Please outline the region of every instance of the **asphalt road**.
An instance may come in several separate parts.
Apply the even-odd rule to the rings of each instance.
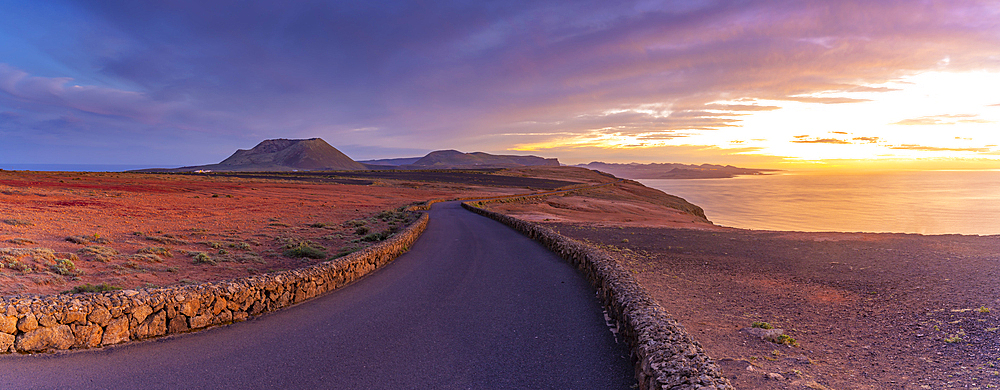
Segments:
[[[0,389],[42,388],[103,389],[155,388],[216,389],[223,388],[438,389],[629,389],[635,382],[626,346],[616,341],[607,327],[595,294],[581,274],[546,249],[500,223],[461,209],[457,202],[435,204],[427,230],[410,251],[386,267],[353,284],[303,304],[248,321],[200,332],[96,350],[34,356],[0,355]]]

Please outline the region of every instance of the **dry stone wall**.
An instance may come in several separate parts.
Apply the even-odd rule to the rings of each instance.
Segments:
[[[598,249],[578,241],[567,238],[548,228],[481,208],[486,203],[508,201],[513,199],[462,203],[464,208],[503,223],[539,242],[562,257],[583,272],[597,290],[600,298],[611,317],[616,321],[617,333],[623,337],[630,346],[635,364],[636,376],[641,389],[733,389],[732,385],[722,374],[716,363],[707,356],[702,348],[649,294],[622,266]]]
[[[300,269],[255,276],[227,281],[154,289],[129,290],[100,293],[42,296],[18,296],[0,297],[0,353],[31,353],[57,350],[91,348],[179,333],[240,321],[304,301],[345,285],[388,263],[407,250],[426,228],[429,216],[425,213],[413,224],[382,243],[340,258]]]

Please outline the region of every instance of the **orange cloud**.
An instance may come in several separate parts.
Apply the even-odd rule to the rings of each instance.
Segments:
[[[917,118],[907,119],[892,123],[895,125],[949,125],[959,123],[994,123],[991,121],[979,118],[977,114],[944,114],[940,115],[926,116]]]
[[[713,110],[728,111],[771,111],[780,109],[780,107],[774,106],[748,105],[722,104],[706,104],[705,109]]]
[[[781,98],[780,100],[808,103],[831,104],[859,103],[873,101],[870,99],[865,99],[841,97],[800,97],[789,97]]]
[[[958,148],[942,147],[926,146],[910,144],[902,144],[904,145],[892,146],[889,149],[918,151],[941,152],[972,152],[983,153],[990,152],[991,148]]]
[[[811,143],[834,144],[852,144],[851,142],[843,140],[831,138],[825,138],[821,139],[812,139],[808,140],[804,139],[797,139],[790,142],[797,143],[802,143],[804,144]]]

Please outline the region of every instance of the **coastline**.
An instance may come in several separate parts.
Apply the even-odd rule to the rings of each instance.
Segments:
[[[611,192],[586,191],[539,200],[489,205],[490,210],[545,226],[573,239],[583,240],[599,248],[622,264],[666,311],[698,341],[736,388],[787,389],[914,389],[1000,386],[1000,371],[995,366],[1000,356],[1000,289],[996,254],[1000,252],[1000,235],[825,232],[744,229],[718,226],[679,210],[631,197],[624,186],[615,185]],[[768,322],[796,341],[797,347],[765,340],[748,330],[754,322]]]
[[[705,209],[707,217],[718,225],[752,230],[862,233],[898,233],[931,235],[956,234],[988,236],[1000,234],[1000,226],[994,222],[1000,219],[1000,171],[937,171],[893,172],[823,172],[749,176],[715,180],[638,180],[645,185],[681,197]]]

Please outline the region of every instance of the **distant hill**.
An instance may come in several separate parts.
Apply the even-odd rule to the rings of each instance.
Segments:
[[[310,139],[278,139],[266,140],[249,150],[239,149],[228,158],[217,164],[194,166],[171,169],[157,169],[139,170],[149,172],[190,172],[202,170],[207,171],[282,171],[305,170],[361,170],[368,169],[363,165],[353,160],[320,138]]]
[[[423,157],[411,157],[409,158],[398,158],[382,159],[368,160],[358,161],[358,162],[366,165],[385,166],[397,166],[413,164],[415,162],[421,159]]]
[[[561,166],[556,158],[545,158],[534,156],[502,155],[494,155],[481,152],[465,153],[454,150],[443,150],[433,152],[404,167],[410,169],[450,169],[473,168],[509,168],[529,166]]]
[[[619,177],[631,179],[692,179],[715,178],[729,178],[739,175],[759,175],[777,171],[772,169],[759,169],[741,168],[728,165],[724,166],[720,165],[707,164],[697,165],[670,163],[664,163],[640,164],[636,163],[624,164],[597,162],[575,166],[602,171]]]

